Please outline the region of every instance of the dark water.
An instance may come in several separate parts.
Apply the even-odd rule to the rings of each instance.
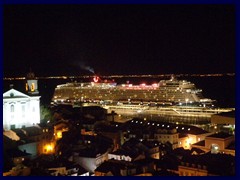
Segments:
[[[203,90],[203,96],[206,98],[215,99],[220,107],[235,107],[235,76],[222,76],[218,77],[196,77],[178,78],[180,79],[184,79],[195,83],[196,87]],[[63,84],[72,80],[70,79],[38,79],[38,88],[40,93],[41,99],[41,104],[45,104],[45,105],[49,104],[53,95],[55,87],[60,84]],[[113,79],[119,84],[128,82],[134,84],[138,84],[143,83],[150,84],[159,82],[162,78],[151,78],[149,77],[145,78],[141,78],[138,77],[134,78],[117,78]],[[25,93],[25,80],[4,80],[3,87],[4,92],[9,90],[10,84],[13,84],[15,89]],[[91,79],[74,79],[74,81],[85,82]],[[169,78],[164,78],[167,79]]]

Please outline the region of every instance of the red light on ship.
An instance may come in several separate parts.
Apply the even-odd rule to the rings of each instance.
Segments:
[[[99,80],[99,77],[98,76],[94,76],[93,80],[96,84]]]

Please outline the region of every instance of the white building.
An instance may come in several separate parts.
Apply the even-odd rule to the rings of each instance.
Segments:
[[[74,162],[78,164],[89,172],[92,173],[94,173],[94,170],[103,163],[103,162],[108,160],[108,151],[107,151],[103,153],[93,154],[90,155],[90,154],[87,155],[85,151],[82,155],[81,152],[74,152],[72,156],[70,156],[68,160],[72,162]]]
[[[37,124],[40,123],[40,96],[29,96],[18,91],[14,89],[10,89],[10,90],[4,93],[3,96],[3,126],[4,130],[8,130],[18,128],[29,127]]]
[[[178,147],[178,144],[179,134],[176,129],[177,128],[171,127],[169,127],[169,124],[167,127],[162,129],[158,129],[154,134],[154,140],[158,140],[157,141],[162,143],[164,144],[168,142],[170,142],[172,144],[172,148],[174,149]]]

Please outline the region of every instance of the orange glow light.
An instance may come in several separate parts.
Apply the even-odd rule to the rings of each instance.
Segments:
[[[57,138],[62,138],[62,132],[60,131],[58,132],[57,133]]]
[[[31,91],[34,91],[35,89],[35,84],[33,82],[31,85]]]
[[[54,146],[51,142],[50,144],[46,144],[44,147],[44,152],[47,153],[53,153],[54,151]]]

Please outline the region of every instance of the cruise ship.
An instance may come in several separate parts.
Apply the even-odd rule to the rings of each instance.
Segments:
[[[144,84],[136,85],[127,83],[118,85],[114,82],[105,81],[101,81],[99,77],[95,76],[93,82],[85,83],[80,83],[74,82],[58,85],[55,89],[52,101],[52,105],[66,104],[71,105],[74,107],[84,105],[98,105],[108,109],[109,113],[113,111],[120,114],[128,113],[133,114],[139,113],[158,114],[178,116],[198,116],[211,117],[211,115],[235,110],[235,108],[219,108],[214,106],[216,101],[208,98],[204,98],[202,94],[202,90],[197,88],[194,83],[184,80],[177,80],[173,74],[169,80],[162,80],[158,83],[149,85]]]
[[[67,104],[81,102],[94,102],[104,104],[141,104],[139,105],[147,104],[151,106],[158,105],[170,105],[201,106],[205,107],[214,106],[214,100],[209,99],[203,97],[201,89],[197,89],[194,83],[184,80],[177,80],[173,74],[170,80],[161,80],[159,83],[155,83],[150,85],[143,84],[137,85],[129,84],[129,83],[117,85],[115,82],[103,81],[102,82],[98,76],[94,76],[93,82],[85,83],[80,83],[74,82],[58,85],[55,90],[52,100],[53,103],[60,104],[66,103]]]

